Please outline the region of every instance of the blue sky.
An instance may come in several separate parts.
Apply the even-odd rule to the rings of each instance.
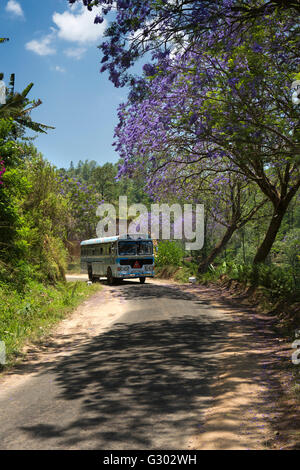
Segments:
[[[101,54],[97,47],[101,42],[105,24],[94,26],[93,19],[96,13],[90,13],[80,5],[70,8],[66,0],[0,0],[0,37],[10,37],[9,42],[0,46],[0,72],[6,74],[4,78],[7,84],[11,73],[16,73],[16,90],[21,91],[31,82],[35,82],[29,98],[41,99],[44,103],[32,113],[32,118],[36,121],[54,126],[56,130],[50,130],[47,135],[39,135],[34,143],[47,159],[58,167],[68,167],[71,160],[76,164],[80,160],[95,160],[100,164],[117,161],[118,157],[112,146],[114,129],[117,122],[117,110],[119,103],[126,100],[127,89],[116,89],[108,79],[107,74],[99,74]]]

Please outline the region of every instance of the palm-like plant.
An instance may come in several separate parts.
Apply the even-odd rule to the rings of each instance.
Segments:
[[[15,77],[13,73],[10,78],[9,89],[8,87],[7,94],[6,103],[0,106],[0,118],[7,119],[11,118],[12,119],[22,126],[26,127],[35,131],[36,132],[46,133],[47,129],[54,129],[54,127],[32,121],[30,116],[30,112],[37,107],[42,104],[42,100],[30,100],[26,97],[34,85],[31,83],[20,93],[14,91]]]
[[[9,87],[7,90],[6,103],[0,105],[0,119],[12,119],[22,126],[33,130],[36,132],[45,133],[49,129],[54,129],[54,127],[32,121],[30,114],[31,111],[42,104],[42,100],[29,100],[27,96],[32,88],[34,83],[30,83],[21,93],[15,92],[15,74],[11,74],[10,79]],[[0,44],[10,40],[7,38],[0,38]],[[0,74],[0,80],[3,80],[3,74]]]

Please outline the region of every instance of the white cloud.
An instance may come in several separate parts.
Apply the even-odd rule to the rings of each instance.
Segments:
[[[53,70],[61,73],[65,73],[66,71],[64,68],[58,65],[56,65],[53,69]]]
[[[106,23],[105,21],[101,24],[94,24],[95,11],[89,11],[82,6],[79,6],[66,11],[60,14],[60,13],[55,12],[52,18],[58,29],[58,37],[68,41],[80,43],[93,43],[100,39],[106,27]]]
[[[9,0],[6,6],[6,11],[20,17],[24,17],[24,14],[21,6],[20,3],[15,0]]]
[[[71,58],[73,58],[79,60],[80,60],[86,51],[88,49],[81,47],[76,47],[74,48],[69,48],[64,51],[65,55]]]
[[[31,51],[41,56],[51,55],[56,53],[55,49],[51,44],[54,38],[55,31],[53,29],[52,32],[43,38],[39,40],[32,40],[25,44],[26,49]]]
[[[76,5],[61,13],[54,12],[52,19],[58,29],[51,27],[51,33],[43,37],[39,40],[31,40],[25,45],[26,49],[31,51],[41,56],[44,56],[56,53],[56,50],[52,43],[56,38],[76,43],[74,47],[71,47],[64,50],[64,54],[68,57],[73,58],[78,60],[82,58],[87,49],[88,45],[95,43],[101,38],[106,27],[106,23],[105,21],[101,24],[94,24],[95,13],[94,11],[90,12],[81,5]]]

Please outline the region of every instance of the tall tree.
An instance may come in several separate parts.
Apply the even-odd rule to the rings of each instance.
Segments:
[[[121,106],[119,114],[120,121],[116,131],[116,148],[124,161],[119,173],[132,174],[143,169],[152,175],[150,190],[155,192],[161,181],[175,164],[181,167],[197,164],[202,166],[202,172],[215,168],[226,158],[232,162],[232,172],[243,176],[250,182],[254,182],[273,205],[273,213],[267,233],[254,259],[256,263],[265,261],[270,251],[290,202],[300,187],[299,160],[299,109],[292,104],[290,93],[290,87],[299,65],[297,40],[286,41],[285,30],[287,21],[269,20],[268,28],[257,25],[244,40],[242,45],[226,53],[211,55],[201,48],[187,54],[179,54],[173,58],[160,60],[157,65],[144,68],[149,84],[144,80],[145,91],[142,99],[129,101],[126,105]],[[219,173],[223,171],[220,165]]]
[[[32,121],[30,114],[32,110],[43,104],[41,100],[29,100],[27,97],[33,86],[33,83],[29,84],[21,93],[15,92],[15,76],[13,73],[10,78],[9,87],[7,91],[6,104],[0,104],[0,118],[5,119],[12,119],[19,125],[41,133],[46,133],[50,129],[54,129],[54,127]],[[3,79],[3,74],[1,74],[0,78]]]
[[[105,33],[107,40],[100,45],[103,53],[102,61],[103,65],[102,71],[108,70],[112,81],[117,86],[122,86],[132,78],[127,72],[137,59],[149,51],[158,54],[168,54],[170,49],[188,49],[194,45],[212,45],[223,50],[243,41],[243,34],[256,24],[264,24],[269,21],[270,16],[285,13],[297,23],[296,17],[300,12],[300,0],[249,0],[175,0],[118,0],[114,2],[110,0],[82,0],[83,4],[90,10],[95,7],[100,9],[100,13],[95,16],[95,23],[102,23],[105,16],[112,11],[117,12]],[[293,35],[296,31],[287,29],[286,34]],[[71,5],[81,0],[68,0]]]

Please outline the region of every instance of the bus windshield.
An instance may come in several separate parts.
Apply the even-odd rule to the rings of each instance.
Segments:
[[[153,254],[153,248],[152,241],[119,241],[118,245],[118,249],[119,255],[149,255]]]

